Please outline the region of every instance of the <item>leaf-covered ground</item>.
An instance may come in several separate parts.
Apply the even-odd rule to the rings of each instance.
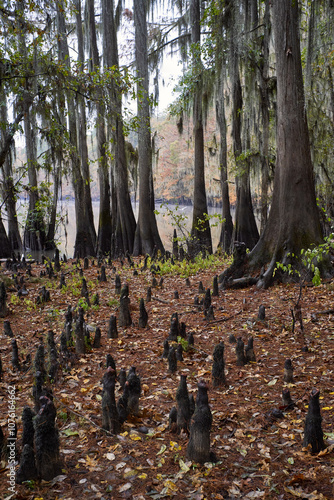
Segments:
[[[153,499],[174,497],[178,499],[290,499],[294,498],[334,499],[334,337],[333,286],[329,284],[304,288],[301,301],[304,333],[297,322],[293,334],[291,311],[299,296],[299,285],[277,285],[266,291],[253,288],[220,291],[219,297],[212,297],[215,319],[207,323],[201,310],[193,305],[201,280],[205,288],[212,288],[213,276],[222,272],[223,266],[215,265],[190,277],[190,287],[183,276],[164,275],[163,285],[152,289],[152,301],[145,303],[149,318],[147,329],[138,328],[139,300],[146,297],[147,289],[152,283],[152,273],[138,269],[138,277],[127,263],[107,266],[107,282],[98,282],[98,265],[92,263],[84,272],[91,298],[97,291],[101,303],[85,312],[86,323],[102,328],[102,346],[76,359],[68,370],[63,367],[52,387],[57,413],[63,474],[49,483],[33,483],[16,486],[16,499]],[[3,321],[9,320],[18,345],[21,364],[29,353],[33,361],[37,346],[52,328],[59,348],[65,312],[69,303],[75,308],[80,300],[81,278],[73,261],[62,265],[67,288],[59,290],[60,273],[53,279],[38,277],[45,266],[32,264],[32,278],[22,271],[29,295],[19,298],[9,279],[13,272],[2,270],[8,289],[9,314],[0,322],[0,353],[3,369],[0,385],[0,424],[7,435],[8,385],[16,387],[17,447],[19,452],[22,432],[21,413],[25,404],[32,407],[33,365],[26,371],[11,371],[11,339],[3,333]],[[209,384],[209,401],[213,416],[211,446],[219,462],[200,465],[188,461],[186,454],[188,436],[171,433],[168,426],[168,413],[176,403],[175,396],[181,373],[187,374],[188,390],[196,396],[198,380],[203,379]],[[101,393],[107,353],[112,353],[118,369],[136,366],[142,382],[139,417],[126,422],[119,436],[109,436],[101,430]],[[185,352],[175,374],[169,374],[166,360],[161,359],[164,339],[168,338],[171,314],[178,311],[180,320],[186,323],[187,333],[194,332],[195,349]],[[310,391],[315,387],[319,389],[326,448],[319,456],[303,449],[303,433]],[[114,285],[116,272],[120,275],[122,283],[129,283],[133,326],[126,329],[118,328],[118,339],[106,339],[110,314],[116,314],[119,301]],[[224,340],[227,387],[213,388],[211,380],[213,346]],[[253,335],[256,361],[239,368],[236,363],[235,345],[228,340],[231,334],[246,341]],[[296,407],[286,410],[282,406],[283,368],[286,358],[291,359],[294,370],[294,383],[288,387]],[[3,460],[1,464],[0,499],[8,495],[7,463]],[[50,291],[51,301],[36,307],[36,299],[42,284]],[[276,419],[271,415],[274,408],[283,410],[284,419]],[[265,321],[257,320],[260,304],[265,305]],[[140,268],[144,262],[136,261],[136,267]],[[177,289],[180,298],[173,298]],[[121,392],[117,383],[117,398]]]

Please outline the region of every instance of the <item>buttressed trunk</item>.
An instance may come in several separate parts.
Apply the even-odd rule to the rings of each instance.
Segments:
[[[264,276],[263,285],[267,284],[272,275],[276,262],[286,260],[291,253],[298,254],[302,248],[308,248],[313,244],[318,245],[322,240],[322,234],[316,200],[307,122],[305,107],[299,36],[298,2],[289,0],[282,0],[273,3],[273,24],[275,36],[275,46],[277,70],[277,160],[275,172],[274,187],[272,204],[267,225],[257,245],[249,256],[250,265],[258,267],[271,261],[271,265]]]

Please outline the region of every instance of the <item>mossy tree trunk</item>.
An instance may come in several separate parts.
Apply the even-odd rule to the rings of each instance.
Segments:
[[[138,82],[137,86],[138,126],[139,188],[139,205],[138,222],[136,228],[133,255],[148,254],[153,254],[154,249],[163,251],[164,249],[158,230],[157,223],[154,211],[152,207],[152,190],[151,186],[152,170],[151,136],[150,121],[149,85],[148,68],[147,33],[147,22],[146,18],[147,8],[147,2],[144,0],[137,0],[134,4],[135,34],[136,66]]]
[[[200,23],[201,17],[199,0],[192,0],[190,5],[192,32],[191,33],[191,40],[194,48],[193,59],[193,64],[199,75],[193,98],[193,127],[194,149],[194,185],[193,208],[193,216],[189,248],[190,254],[196,254],[202,251],[212,253],[212,242],[210,224],[207,217],[208,211],[205,184],[204,145],[204,138],[202,92],[203,83],[201,74],[199,70],[201,63],[199,48],[200,44]]]
[[[320,244],[322,240],[322,233],[316,200],[307,121],[305,109],[299,35],[298,1],[281,0],[273,3],[272,7],[277,71],[277,159],[276,163],[272,204],[267,224],[258,243],[248,257],[247,267],[254,270],[270,263],[258,285],[266,286],[270,283],[277,260],[285,263],[289,262],[292,253],[298,255],[301,249]]]

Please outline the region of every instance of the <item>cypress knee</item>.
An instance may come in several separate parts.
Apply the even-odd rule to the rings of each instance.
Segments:
[[[181,373],[179,385],[176,393],[177,409],[177,431],[179,434],[182,430],[189,433],[189,427],[191,415],[190,412],[190,404],[188,391],[187,386],[187,376]]]
[[[23,427],[22,440],[22,445],[23,447],[27,444],[33,448],[34,444],[34,431],[33,418],[35,415],[34,411],[28,406],[25,406],[22,412],[22,423]]]
[[[78,318],[76,322],[75,331],[76,341],[75,345],[75,349],[77,354],[85,354],[86,350],[85,341],[84,320],[83,315],[84,312],[82,308],[79,308]]]
[[[214,388],[226,384],[225,374],[224,369],[225,371],[224,350],[224,344],[225,343],[221,342],[215,346],[213,353],[212,379],[213,384]]]
[[[114,339],[118,338],[117,321],[116,316],[112,315],[111,316],[109,320],[108,335],[109,340],[110,339]]]
[[[145,308],[144,300],[142,297],[140,300],[139,310],[140,308],[139,324],[139,328],[144,328],[147,326],[148,318],[148,314]]]
[[[218,276],[216,276],[218,275],[214,276],[213,281],[213,287],[212,296],[218,297],[219,295],[218,280]]]
[[[96,327],[94,338],[93,345],[94,348],[100,348],[101,344],[101,331],[99,327]]]
[[[116,405],[115,396],[115,389],[116,373],[114,369],[109,366],[103,377],[103,383],[102,406],[102,427],[113,434],[117,434],[120,429],[120,425],[118,413]]]
[[[33,447],[29,444],[25,444],[21,456],[20,461],[20,465],[16,473],[15,479],[17,484],[21,484],[25,481],[34,480],[38,478],[38,475],[35,458],[35,453]]]
[[[3,324],[4,332],[4,334],[11,338],[15,337],[14,336],[9,320],[5,320]]]
[[[311,392],[310,397],[308,410],[305,421],[304,434],[303,446],[306,447],[311,446],[312,453],[318,453],[325,448],[323,437],[323,433],[321,424],[322,420],[320,409],[319,397],[320,393],[319,389],[314,388]]]
[[[210,434],[212,423],[212,416],[208,401],[207,391],[208,389],[205,382],[199,382],[198,387],[198,393],[196,401],[196,408],[191,421],[190,436],[187,448],[187,457],[188,459],[201,464],[210,461]]]
[[[125,328],[132,325],[132,321],[129,306],[130,302],[129,295],[129,290],[128,285],[125,285],[122,289],[120,298],[119,317],[118,322],[120,327],[124,327]]]
[[[246,362],[246,360],[244,352],[244,342],[243,342],[241,337],[238,337],[237,341],[236,350],[237,362],[237,366],[244,366]]]
[[[248,340],[247,346],[245,348],[245,359],[246,363],[251,362],[256,362],[256,357],[254,352],[253,341],[253,337],[250,337]]]
[[[177,371],[177,363],[176,350],[174,346],[173,346],[169,349],[168,358],[168,368],[169,372],[174,373]]]
[[[283,378],[284,382],[288,383],[292,383],[294,382],[293,375],[293,367],[291,361],[291,359],[286,359],[284,365],[284,371]]]
[[[7,308],[6,299],[7,297],[6,290],[4,282],[1,282],[0,285],[0,317],[2,318],[6,316],[7,314]]]
[[[117,409],[119,417],[120,424],[122,425],[126,420],[128,416],[129,412],[128,404],[129,394],[129,383],[127,380],[124,385],[123,393],[121,397],[119,399],[117,403]]]
[[[169,349],[169,344],[167,338],[164,342],[163,348],[164,346],[162,357],[162,359],[168,359]]]
[[[265,307],[264,305],[260,305],[259,307],[258,314],[258,319],[262,321],[265,320]]]
[[[282,403],[286,408],[284,409],[289,409],[293,408],[294,404],[293,400],[291,399],[290,392],[288,388],[284,388],[282,392]]]
[[[136,367],[131,367],[128,375],[127,380],[129,384],[128,409],[129,413],[130,414],[137,416],[139,412],[139,400],[141,393],[141,381],[139,376],[136,372]]]
[[[58,430],[55,425],[56,409],[52,401],[45,396],[41,396],[41,408],[34,420],[35,433],[34,437],[36,460],[36,464],[38,476],[41,480],[49,481],[61,473],[61,464],[59,452],[59,439]]]
[[[17,370],[19,371],[21,367],[20,364],[18,352],[18,348],[17,344],[16,339],[14,339],[11,341],[12,351],[12,358],[11,358],[13,370]]]

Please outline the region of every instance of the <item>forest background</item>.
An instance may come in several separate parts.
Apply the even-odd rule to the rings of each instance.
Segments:
[[[184,2],[127,4],[108,2],[4,2],[1,8],[2,38],[1,87],[2,101],[1,168],[2,216],[6,221],[6,229],[1,227],[3,256],[10,255],[12,250],[54,248],[57,225],[67,220],[59,207],[61,198],[67,196],[75,198],[76,232],[74,255],[79,256],[110,252],[115,255],[127,252],[144,253],[163,247],[158,232],[150,229],[149,241],[143,240],[143,226],[155,228],[154,195],[158,200],[195,205],[191,235],[200,239],[209,231],[208,205],[220,207],[223,222],[219,239],[223,250],[229,252],[233,241],[243,241],[249,249],[253,248],[266,224],[272,195],[276,158],[277,71],[273,39],[270,1],[250,1]],[[329,234],[332,203],[334,95],[332,78],[333,64],[333,6],[331,1],[298,2],[299,28],[305,95],[315,187],[325,235]],[[167,116],[156,117],[165,76],[166,60],[176,69],[178,79]],[[18,223],[16,202],[18,198],[26,198],[28,208],[22,230]],[[99,199],[99,216],[96,228],[92,214],[92,199]],[[130,200],[140,200],[137,224]],[[21,134],[25,145],[17,151],[14,140]],[[203,247],[208,251],[213,249],[208,233]],[[236,208],[234,227],[231,216],[231,205]],[[198,228],[203,219],[205,224],[199,233]]]

